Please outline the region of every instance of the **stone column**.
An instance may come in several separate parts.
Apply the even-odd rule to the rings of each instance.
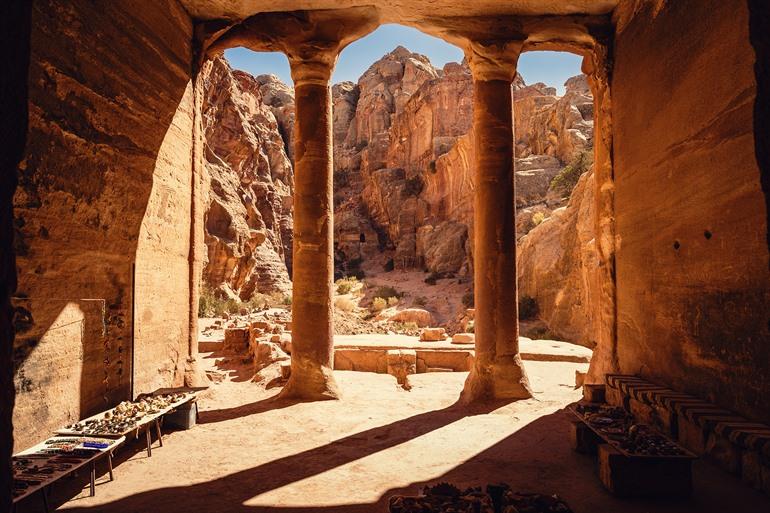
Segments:
[[[521,43],[505,42],[490,44],[470,43],[467,53],[473,76],[474,94],[474,114],[473,123],[475,166],[474,216],[475,360],[463,391],[463,400],[478,401],[494,399],[524,399],[532,395],[519,353],[516,253],[514,178],[514,149],[511,88],[521,47]]]
[[[292,344],[291,377],[280,395],[305,400],[334,399],[339,397],[339,391],[333,376],[333,210],[332,187],[333,170],[331,93],[329,83],[337,52],[333,50],[320,50],[311,55],[301,51],[301,55],[289,54],[295,93],[296,118],[294,131],[295,163],[292,319]]]

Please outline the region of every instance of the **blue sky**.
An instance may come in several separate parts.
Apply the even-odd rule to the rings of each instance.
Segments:
[[[389,24],[382,26],[367,36],[352,43],[344,49],[340,56],[332,79],[333,83],[349,80],[355,82],[371,64],[400,44],[413,52],[425,54],[437,68],[448,62],[460,62],[463,57],[462,50],[437,38],[425,34],[413,28]],[[528,84],[542,82],[558,88],[559,94],[563,94],[563,83],[570,77],[580,73],[581,57],[572,54],[560,52],[526,52],[519,59],[518,70]],[[270,73],[277,75],[286,83],[291,83],[289,65],[285,56],[280,53],[260,53],[241,48],[226,50],[225,55],[232,66],[255,75]]]

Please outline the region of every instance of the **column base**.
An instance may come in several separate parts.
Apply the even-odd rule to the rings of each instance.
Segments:
[[[281,399],[288,399],[304,401],[334,400],[340,399],[341,395],[340,391],[335,379],[331,368],[314,364],[307,364],[303,365],[293,359],[292,362],[292,370],[288,381],[281,391],[277,396]]]
[[[533,396],[528,379],[519,354],[507,357],[500,357],[491,362],[483,363],[476,360],[466,381],[461,396],[461,401],[467,403],[497,400],[517,400],[528,399]]]
[[[184,382],[185,386],[194,388],[203,387],[208,387],[209,381],[205,373],[201,367],[199,355],[195,355],[187,358],[186,360],[184,374]]]

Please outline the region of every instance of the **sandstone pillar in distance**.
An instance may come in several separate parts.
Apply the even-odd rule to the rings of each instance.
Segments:
[[[519,355],[514,182],[514,148],[511,85],[516,72],[516,66],[522,43],[506,42],[478,44],[472,41],[466,50],[473,75],[474,97],[473,128],[475,163],[474,219],[475,361],[463,390],[463,399],[470,402],[499,399],[522,399],[532,397],[530,386]]]
[[[339,397],[339,391],[333,376],[333,210],[332,187],[333,170],[332,155],[332,117],[331,96],[329,82],[337,52],[321,51],[309,58],[289,57],[295,90],[296,119],[295,124],[295,167],[294,212],[291,376],[280,395],[303,400],[334,399]]]

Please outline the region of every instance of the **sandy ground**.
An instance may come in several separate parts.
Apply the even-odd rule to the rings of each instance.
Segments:
[[[570,450],[567,433],[570,416],[563,408],[581,395],[573,388],[575,369],[585,370],[586,364],[559,362],[526,362],[536,399],[473,410],[455,404],[466,373],[419,374],[410,379],[415,388],[405,392],[391,376],[356,372],[335,372],[345,396],[339,402],[289,403],[273,400],[278,388],[265,390],[249,380],[248,366],[223,367],[216,355],[205,354],[206,366],[228,376],[202,397],[199,424],[191,430],[171,432],[164,437],[164,445],[147,458],[140,443],[131,443],[117,456],[116,481],[108,482],[101,467],[95,498],[86,497],[84,475],[53,489],[52,503],[68,511],[143,512],[306,512],[374,513],[387,511],[387,498],[394,493],[416,493],[423,484],[447,480],[462,486],[504,481],[521,490],[560,494],[578,512],[717,512],[768,513],[770,500],[703,462],[696,464],[696,496],[688,502],[667,504],[615,500],[605,492],[595,475],[593,460]],[[19,508],[19,513],[42,510],[40,500],[34,497]]]

